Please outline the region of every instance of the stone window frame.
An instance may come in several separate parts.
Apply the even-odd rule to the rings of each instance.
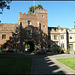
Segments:
[[[27,35],[33,35],[32,34],[32,29],[27,29]],[[29,34],[28,31],[31,30],[31,33]]]
[[[64,48],[64,43],[61,43],[61,48]]]
[[[47,27],[45,26],[47,25],[43,25],[43,28]]]
[[[2,39],[6,39],[6,34],[2,34]]]
[[[72,36],[70,36],[70,39],[72,39]]]
[[[42,18],[44,18],[44,15],[42,15]]]
[[[64,39],[64,35],[61,35],[61,39]]]
[[[27,22],[28,25],[31,25],[31,21],[29,19]]]
[[[46,33],[43,33],[43,37],[46,37]]]
[[[57,40],[57,35],[54,35],[54,40]]]
[[[15,34],[14,33],[13,38],[17,38],[18,36],[19,35]]]

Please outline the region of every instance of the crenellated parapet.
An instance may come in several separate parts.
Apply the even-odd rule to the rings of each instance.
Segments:
[[[47,13],[47,9],[37,9],[36,8],[35,13]]]

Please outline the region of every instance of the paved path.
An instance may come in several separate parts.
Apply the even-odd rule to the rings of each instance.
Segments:
[[[61,63],[56,60],[56,58],[66,58],[75,57],[75,56],[72,52],[71,54],[59,54],[55,55],[45,56],[41,57],[33,58],[32,67],[31,65],[31,70],[30,74],[75,74],[75,71]]]

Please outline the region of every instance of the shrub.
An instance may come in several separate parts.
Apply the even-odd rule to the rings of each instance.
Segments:
[[[67,52],[65,53],[70,54],[70,50],[69,49],[65,51]]]
[[[52,52],[52,49],[49,49],[45,52]]]
[[[64,53],[64,50],[61,50],[61,53]]]
[[[64,53],[65,49],[63,47],[61,50],[61,53]]]
[[[62,49],[58,46],[57,46],[53,48],[53,52],[55,53],[59,53],[61,50]]]
[[[13,53],[16,51],[13,50],[9,50],[5,52]]]

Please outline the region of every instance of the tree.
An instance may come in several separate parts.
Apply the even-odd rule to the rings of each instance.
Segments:
[[[13,0],[0,0],[0,9],[3,11],[4,8],[10,9],[10,5],[8,4]],[[1,12],[0,12],[1,15],[3,13]]]
[[[36,6],[32,6],[30,7],[28,12],[31,14],[32,13],[34,13],[34,10],[39,9],[44,9],[43,6],[38,4],[38,6],[34,5]]]

